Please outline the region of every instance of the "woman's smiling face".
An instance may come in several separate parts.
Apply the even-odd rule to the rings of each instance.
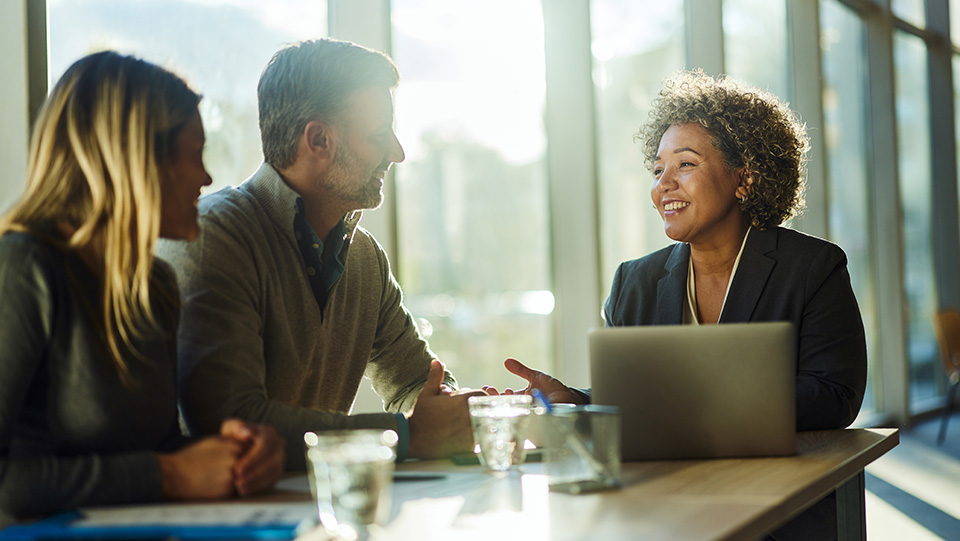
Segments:
[[[654,166],[654,181],[651,188],[651,197],[664,222],[665,233],[673,240],[706,246],[718,242],[725,242],[731,235],[738,234],[741,240],[748,221],[739,206],[739,196],[746,192],[741,187],[741,174],[729,167],[720,151],[715,148],[710,135],[704,127],[695,123],[670,126],[662,136]]]

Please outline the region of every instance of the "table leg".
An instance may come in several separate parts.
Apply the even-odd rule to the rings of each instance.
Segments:
[[[838,537],[839,541],[866,541],[865,497],[864,493],[865,489],[864,473],[862,469],[858,474],[839,486],[836,492]]]

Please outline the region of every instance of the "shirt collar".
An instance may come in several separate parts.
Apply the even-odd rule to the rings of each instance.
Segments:
[[[696,296],[694,268],[692,262],[692,257],[688,257],[688,275],[686,293],[686,301],[684,311],[683,323],[696,325],[700,324],[696,314]],[[747,231],[744,237],[738,254],[734,262],[728,282],[720,312],[722,318],[728,295],[739,265],[740,260],[747,242],[752,226],[749,226]]]

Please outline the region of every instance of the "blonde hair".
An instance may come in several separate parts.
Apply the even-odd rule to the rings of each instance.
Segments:
[[[141,359],[143,355],[134,345],[134,340],[162,330],[150,301],[154,281],[153,250],[160,231],[161,191],[160,165],[173,160],[177,135],[197,110],[200,97],[179,77],[153,64],[107,50],[84,57],[71,66],[52,89],[37,118],[32,134],[26,190],[18,202],[0,219],[0,234],[13,230],[42,235],[60,223],[66,223],[74,230],[65,241],[67,250],[90,246],[98,256],[96,271],[102,279],[100,320],[107,348],[124,382],[132,384],[124,350]]]

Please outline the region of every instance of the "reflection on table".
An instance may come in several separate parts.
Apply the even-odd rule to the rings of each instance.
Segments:
[[[407,462],[398,466],[392,494],[392,520],[376,532],[375,539],[489,539],[493,537],[551,539],[755,539],[774,529],[833,490],[838,490],[840,539],[864,539],[863,468],[899,443],[897,429],[870,429],[798,433],[797,456],[762,458],[633,462],[623,463],[622,488],[574,496],[550,491],[540,464],[525,464],[521,470],[498,474],[483,473],[478,466],[457,466],[448,461]],[[324,539],[320,532],[311,532],[300,539]]]

